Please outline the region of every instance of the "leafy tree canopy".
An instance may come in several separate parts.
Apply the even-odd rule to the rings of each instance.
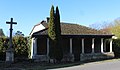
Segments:
[[[17,31],[15,34],[15,36],[20,36],[24,37],[24,35],[21,31]]]

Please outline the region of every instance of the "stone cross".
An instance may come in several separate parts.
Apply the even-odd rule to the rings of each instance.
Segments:
[[[13,18],[12,17],[10,22],[6,22],[6,24],[10,24],[10,40],[9,38],[10,43],[8,48],[6,52],[6,61],[11,62],[15,61],[14,60],[14,51],[12,45],[13,47],[12,40],[12,29],[13,31],[12,26],[13,24],[17,24],[17,22],[13,22]]]

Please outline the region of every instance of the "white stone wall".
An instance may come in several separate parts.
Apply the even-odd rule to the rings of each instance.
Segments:
[[[33,28],[33,29],[30,35],[32,35],[32,34],[41,30],[45,29],[45,27],[41,24],[37,25]]]

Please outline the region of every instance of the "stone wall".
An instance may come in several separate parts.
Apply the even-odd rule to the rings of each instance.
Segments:
[[[35,55],[34,58],[35,62],[42,62],[40,61],[45,62],[49,62],[49,57],[46,55]]]
[[[63,56],[62,62],[74,62],[74,55],[72,54],[67,54]]]
[[[34,59],[35,62],[49,62],[53,63],[57,61],[53,59],[51,59],[46,55],[35,55],[33,59]],[[68,54],[64,55],[62,60],[60,61],[65,62],[74,62],[74,55],[72,54]]]
[[[112,52],[109,52],[105,53],[94,53],[84,54],[80,54],[80,61],[84,61],[89,60],[87,61],[91,60],[95,60],[104,59],[114,58],[114,53]]]
[[[114,58],[114,53],[112,52],[108,52],[106,53],[94,53],[84,54],[80,54],[80,61],[87,61],[94,60],[105,59]],[[49,62],[50,58],[46,55],[38,55],[34,56],[35,61],[38,62],[42,61]],[[74,55],[72,54],[67,54],[63,56],[62,62],[70,62],[68,61],[73,62],[74,62]]]

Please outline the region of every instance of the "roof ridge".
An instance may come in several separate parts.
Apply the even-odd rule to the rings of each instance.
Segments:
[[[105,32],[95,29],[92,28],[87,26],[81,25],[77,23],[72,23],[60,22],[61,24],[61,30],[62,32],[60,33],[64,35],[65,34],[71,35],[69,34],[76,35],[109,35],[109,33]],[[48,28],[48,25],[46,21],[42,21],[42,22],[36,25],[36,26],[40,24],[42,24],[44,27],[46,24],[47,27],[45,28]],[[42,34],[47,34],[47,29],[46,30],[42,30],[44,31],[40,33]]]

